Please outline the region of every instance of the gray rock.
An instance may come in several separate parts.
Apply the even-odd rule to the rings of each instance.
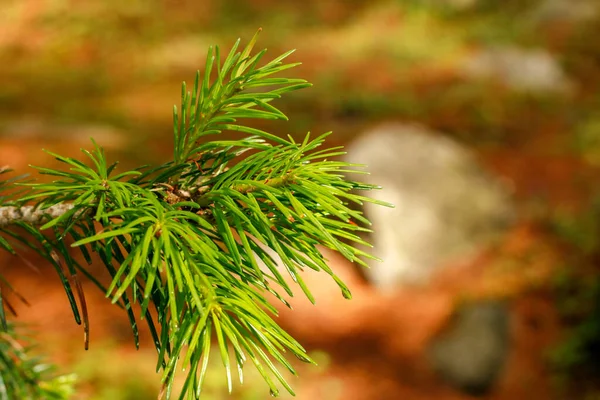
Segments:
[[[463,74],[469,79],[489,79],[497,81],[513,90],[529,92],[550,92],[567,93],[572,89],[572,84],[565,75],[560,65],[552,54],[543,49],[522,49],[517,47],[505,46],[479,50],[463,61],[461,69]]]
[[[509,347],[509,312],[507,307],[504,303],[496,302],[483,302],[463,306],[457,313],[449,329],[443,334],[433,341],[429,350],[429,360],[438,373],[452,385],[472,395],[483,395],[489,391],[500,374],[505,363]]]
[[[352,175],[351,178],[373,184],[381,185],[384,189],[369,192],[370,196],[395,204],[392,209],[366,203],[364,211],[373,224],[374,232],[369,239],[374,246],[371,252],[384,261],[370,263],[370,269],[366,271],[367,278],[381,289],[391,289],[403,284],[425,283],[433,272],[444,264],[470,256],[502,234],[513,219],[513,208],[506,188],[482,170],[471,153],[467,149],[450,139],[416,125],[388,124],[375,129],[363,135],[349,145],[345,160],[354,163],[366,164],[370,175]]]

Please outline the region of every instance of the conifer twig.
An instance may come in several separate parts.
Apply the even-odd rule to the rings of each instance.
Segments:
[[[316,300],[302,278],[303,270],[321,271],[333,279],[346,299],[352,297],[349,289],[330,267],[319,248],[332,248],[351,261],[366,266],[364,258],[375,258],[356,245],[369,246],[358,234],[368,231],[369,220],[351,205],[371,202],[386,206],[390,205],[357,193],[379,187],[346,179],[344,174],[360,166],[334,159],[344,154],[341,147],[321,148],[330,132],[312,138],[308,133],[299,141],[291,136],[284,138],[244,124],[249,120],[287,120],[287,115],[270,103],[283,94],[311,86],[303,79],[275,76],[299,64],[284,62],[293,49],[267,62],[260,62],[267,49],[252,53],[258,32],[242,50],[238,39],[223,60],[218,47],[209,47],[203,74],[198,71],[192,86],[182,85],[180,106],[173,111],[173,159],[163,164],[116,172],[117,163],[109,163],[102,147],[93,142],[93,151],[82,149],[88,163],[46,151],[64,166],[60,168],[33,167],[40,173],[54,178],[48,182],[19,182],[20,192],[12,189],[19,177],[0,181],[0,189],[9,189],[0,198],[0,248],[15,254],[12,244],[15,240],[33,249],[54,267],[61,280],[76,322],[88,330],[86,306],[77,276],[85,275],[108,297],[127,311],[136,347],[139,343],[138,318],[146,321],[158,354],[157,369],[162,371],[161,398],[172,399],[175,377],[180,371],[187,374],[178,399],[199,400],[213,344],[217,344],[231,393],[233,377],[231,372],[237,370],[242,383],[244,365],[252,363],[264,379],[272,396],[279,395],[278,383],[293,396],[294,392],[280,369],[297,374],[284,353],[314,364],[301,344],[278,325],[273,297],[290,307],[284,297],[301,290],[312,303]],[[91,266],[94,252],[112,280],[107,287],[96,278]],[[213,138],[225,131],[236,133],[234,139]],[[78,249],[88,266],[74,257],[70,248]],[[6,321],[0,301],[0,322]],[[0,386],[4,377],[0,369]]]

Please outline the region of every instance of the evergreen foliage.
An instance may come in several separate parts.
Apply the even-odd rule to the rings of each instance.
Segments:
[[[46,363],[41,358],[30,355],[32,348],[29,344],[30,340],[21,335],[17,336],[13,327],[10,323],[0,335],[0,400],[26,399],[67,400],[73,393],[73,386],[75,377],[71,375],[56,375],[54,366]]]
[[[274,396],[279,393],[279,385],[294,394],[278,369],[282,367],[296,374],[285,354],[289,352],[301,360],[312,363],[304,348],[275,322],[273,300],[284,302],[299,290],[314,303],[313,296],[301,277],[305,268],[326,273],[336,282],[345,298],[352,297],[349,290],[328,265],[317,245],[338,251],[349,260],[363,265],[369,255],[355,246],[367,244],[359,236],[369,221],[351,205],[373,200],[357,193],[375,187],[345,179],[346,172],[356,172],[355,166],[333,159],[343,153],[340,147],[320,149],[328,134],[296,141],[291,136],[283,138],[245,124],[250,119],[288,120],[271,102],[283,94],[310,86],[307,81],[273,76],[299,64],[285,62],[291,51],[262,64],[266,50],[252,53],[258,34],[240,51],[238,40],[222,63],[219,47],[209,48],[203,75],[198,71],[191,92],[183,82],[180,107],[174,109],[174,159],[162,165],[116,173],[117,164],[108,164],[103,149],[95,143],[92,151],[83,150],[89,163],[51,153],[66,166],[61,170],[37,167],[38,172],[54,177],[51,183],[22,182],[24,191],[1,199],[0,246],[13,253],[16,242],[33,248],[53,265],[60,277],[77,323],[83,323],[86,334],[89,328],[85,297],[78,276],[85,275],[128,313],[135,342],[139,346],[138,319],[146,321],[158,353],[157,370],[162,370],[163,397],[171,398],[175,373],[183,369],[187,375],[179,399],[199,399],[207,369],[212,343],[216,342],[231,392],[235,369],[241,382],[247,361],[256,366]],[[71,247],[81,252],[88,265],[98,258],[113,278],[107,287],[97,281],[87,267],[73,259]],[[224,140],[217,136],[226,130],[251,135],[240,139]],[[0,373],[5,380],[10,371],[1,368]],[[24,218],[34,212],[39,218]],[[3,311],[0,320],[7,326]]]

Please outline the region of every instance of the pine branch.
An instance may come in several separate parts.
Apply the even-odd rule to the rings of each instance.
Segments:
[[[238,119],[288,119],[270,103],[287,92],[311,86],[302,79],[276,78],[271,76],[299,64],[283,64],[290,51],[259,67],[266,50],[251,55],[257,36],[238,52],[239,39],[222,62],[219,47],[209,48],[203,80],[198,72],[191,92],[182,84],[181,106],[174,111],[174,159],[166,164],[114,174],[117,164],[108,164],[102,148],[94,143],[93,152],[84,151],[90,163],[49,153],[66,166],[64,170],[36,167],[40,173],[55,177],[51,183],[29,183],[20,186],[30,188],[17,205],[7,205],[0,195],[0,233],[31,247],[55,267],[68,297],[75,320],[87,329],[85,301],[77,276],[84,274],[128,313],[136,346],[140,344],[135,308],[147,323],[158,353],[157,368],[163,370],[161,397],[170,398],[176,371],[183,370],[187,375],[179,399],[199,399],[214,337],[231,392],[233,368],[243,381],[243,366],[249,360],[261,374],[273,395],[280,393],[276,381],[293,394],[276,363],[295,374],[295,370],[283,355],[291,353],[304,362],[312,362],[304,348],[273,320],[278,311],[267,299],[273,297],[289,306],[283,297],[299,289],[312,303],[315,299],[301,277],[305,268],[324,272],[335,281],[344,297],[351,298],[350,291],[329,266],[317,246],[332,248],[353,262],[366,266],[364,258],[372,257],[355,245],[368,245],[359,235],[370,222],[350,203],[377,202],[356,192],[377,187],[344,179],[345,172],[357,172],[354,165],[332,160],[343,153],[340,148],[319,150],[328,134],[299,142],[237,123]],[[91,253],[96,253],[112,279],[107,288],[97,281],[87,267],[74,260],[64,241],[69,235],[89,265],[92,261]],[[208,136],[227,131],[253,135],[235,140],[207,140]],[[0,248],[14,252],[10,242],[0,235]],[[25,230],[34,240],[22,236],[21,230],[12,230],[13,225]],[[271,255],[275,252],[282,261],[278,264]],[[33,201],[36,205],[20,206]]]
[[[44,224],[55,218],[60,217],[74,208],[73,203],[59,203],[44,209],[34,206],[0,206],[0,228],[19,223],[24,223],[35,226],[39,226]],[[267,185],[275,188],[283,185],[292,179],[292,175],[288,174],[257,183],[261,185]],[[259,190],[259,186],[246,183],[244,184],[234,185],[232,189],[243,194],[253,192]],[[179,194],[173,194],[170,200],[173,204],[188,201],[191,197],[189,193],[179,191]],[[210,193],[205,195],[194,198],[195,202],[202,207],[206,207],[212,202]]]

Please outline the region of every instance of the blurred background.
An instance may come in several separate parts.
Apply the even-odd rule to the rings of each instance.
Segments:
[[[181,80],[191,82],[212,43],[227,51],[238,37],[248,41],[259,26],[263,28],[258,46],[268,48],[270,58],[296,47],[292,60],[304,63],[287,75],[307,79],[315,86],[286,96],[277,104],[291,120],[260,125],[274,133],[296,135],[334,131],[329,144],[350,146],[349,159],[372,164],[371,180],[385,186],[378,196],[397,205],[395,210],[365,209],[374,222],[374,251],[386,261],[364,273],[330,253],[330,263],[353,288],[354,300],[344,300],[334,285],[320,277],[306,277],[317,296],[316,307],[295,299],[293,312],[282,311],[280,322],[319,360],[319,367],[300,366],[299,378],[289,378],[300,399],[594,399],[600,396],[600,155],[600,5],[596,0],[374,0],[234,1],[0,0],[0,164],[28,173],[28,164],[51,166],[56,164],[41,148],[78,158],[93,138],[124,168],[167,161],[172,153],[172,106],[179,102]],[[41,353],[79,376],[78,399],[153,399],[159,388],[154,351],[147,334],[141,351],[135,351],[127,318],[90,284],[85,284],[91,317],[91,350],[84,352],[81,328],[74,323],[58,278],[52,271],[24,269],[24,261],[0,254],[1,271],[32,305],[27,307],[15,300],[19,318],[36,329]],[[233,399],[267,399],[269,391],[260,378],[249,374],[244,385],[235,387]],[[227,399],[225,379],[219,360],[213,359],[205,399]]]

